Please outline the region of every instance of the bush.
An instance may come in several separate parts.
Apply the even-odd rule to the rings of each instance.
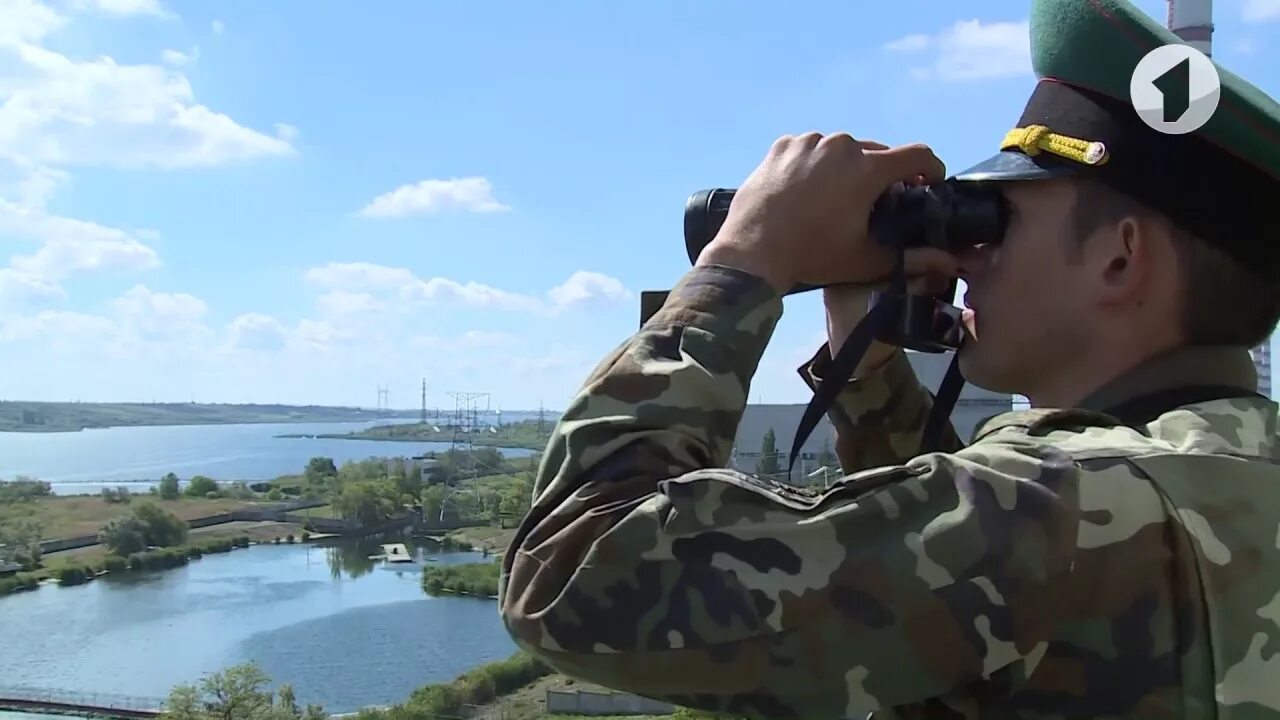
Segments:
[[[423,589],[429,594],[435,595],[445,591],[488,598],[498,593],[499,564],[492,562],[485,563],[473,563],[451,566],[427,566],[423,572]]]
[[[61,567],[55,572],[55,576],[60,585],[65,586],[69,586],[83,584],[91,580],[93,576],[90,570],[82,566],[69,565]]]
[[[511,693],[552,672],[551,668],[535,658],[522,652],[518,652],[508,659],[484,665],[467,672],[450,683],[428,685],[416,690],[402,709],[410,713],[416,712],[431,715],[460,716],[465,706],[486,704]],[[418,717],[412,714],[404,715],[386,715],[387,719]]]
[[[0,596],[18,592],[37,589],[39,582],[35,576],[27,573],[19,573],[12,576],[0,578]]]
[[[110,573],[116,573],[128,571],[128,562],[126,558],[118,555],[108,555],[104,561],[104,569]]]

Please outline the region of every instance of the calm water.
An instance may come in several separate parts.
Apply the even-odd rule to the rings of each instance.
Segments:
[[[410,544],[420,561],[398,571],[366,558],[379,551],[377,540],[339,546],[265,545],[204,557],[183,568],[112,580],[108,577],[77,587],[44,586],[38,590],[0,598],[0,624],[5,652],[0,652],[0,684],[164,698],[175,684],[195,682],[203,675],[249,659],[257,662],[276,685],[291,682],[301,703],[321,703],[331,712],[350,712],[365,706],[398,703],[423,684],[447,681],[480,664],[508,657],[516,648],[500,624],[495,601],[475,598],[431,598],[421,592],[421,562],[430,557],[443,564],[478,561],[477,553],[444,553]],[[33,720],[28,714],[14,720]]]
[[[448,450],[450,443],[369,441],[308,438],[277,438],[281,434],[311,434],[344,433],[390,422],[381,420],[349,423],[246,424],[186,426],[130,427],[86,430],[72,433],[0,433],[0,479],[11,480],[17,475],[29,475],[51,483],[58,494],[96,494],[105,486],[137,482],[141,492],[171,471],[184,480],[198,474],[221,480],[267,480],[301,471],[311,457],[330,456],[337,463],[381,456],[409,456]],[[533,451],[507,448],[501,451],[511,457],[526,457]],[[516,413],[503,414],[504,423],[520,420]]]

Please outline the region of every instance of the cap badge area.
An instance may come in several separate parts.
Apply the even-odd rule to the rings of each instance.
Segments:
[[[1085,165],[1098,166],[1106,163],[1111,158],[1104,143],[1074,138],[1052,132],[1047,127],[1040,124],[1009,130],[1001,144],[1001,150],[1017,149],[1032,157],[1045,152]]]

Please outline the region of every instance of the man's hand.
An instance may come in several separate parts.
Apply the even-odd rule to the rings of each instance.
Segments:
[[[920,144],[891,148],[872,142],[861,142],[844,133],[825,136],[812,132],[801,136],[784,136],[775,142],[763,161],[739,188],[721,230],[698,258],[697,265],[722,264],[761,276],[782,294],[797,284],[873,283],[888,276],[893,267],[894,253],[868,238],[868,221],[874,201],[895,182],[936,182],[945,176],[945,167],[929,148]],[[941,264],[950,261],[945,251],[922,249],[926,264]]]

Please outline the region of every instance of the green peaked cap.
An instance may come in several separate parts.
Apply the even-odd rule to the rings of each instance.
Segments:
[[[1037,0],[1033,5],[1030,22],[1033,68],[1039,78],[1058,78],[1130,103],[1130,76],[1144,55],[1160,46],[1183,43],[1178,36],[1124,0]],[[1221,84],[1221,94],[1217,109],[1207,123],[1196,132],[1224,150],[1249,160],[1275,178],[1280,178],[1280,104],[1259,89],[1215,62]]]
[[[1208,122],[1193,132],[1177,135],[1160,133],[1143,122],[1131,103],[1130,82],[1136,66],[1149,51],[1183,40],[1125,0],[1032,0],[1030,39],[1033,68],[1039,81],[1017,124],[997,155],[955,176],[960,181],[1019,181],[1070,175],[1091,176],[1146,204],[1271,279],[1280,279],[1280,214],[1274,210],[1280,197],[1280,104],[1252,84],[1215,63],[1221,87],[1218,105]],[[1187,96],[1186,79],[1171,74],[1159,88],[1166,93],[1166,112]]]

